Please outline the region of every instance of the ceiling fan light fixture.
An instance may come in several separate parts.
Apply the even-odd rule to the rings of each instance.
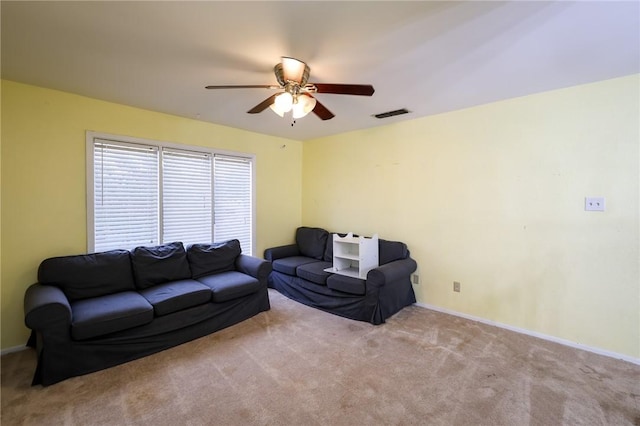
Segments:
[[[284,92],[275,97],[274,103],[270,107],[274,112],[282,117],[284,116],[284,113],[291,111],[293,104],[293,96],[288,92]]]
[[[269,108],[275,113],[281,117],[284,117],[284,112],[280,110],[277,108],[275,103],[272,103]]]
[[[300,94],[297,98],[292,107],[292,113],[294,120],[305,116],[315,108],[317,102],[315,98],[304,94]]]

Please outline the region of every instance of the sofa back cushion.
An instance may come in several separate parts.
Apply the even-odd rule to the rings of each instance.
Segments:
[[[325,252],[327,241],[329,237],[329,233],[325,230],[321,228],[301,227],[296,230],[296,243],[300,252],[303,256],[310,257],[315,259],[322,260]]]
[[[409,254],[406,244],[400,242],[394,241],[390,241],[379,239],[379,264],[382,265],[393,261],[407,258]]]
[[[190,266],[193,278],[196,279],[203,276],[235,270],[235,260],[241,253],[241,246],[239,240],[235,239],[232,240],[209,244],[192,244],[187,249],[187,256]]]
[[[43,284],[58,286],[70,301],[85,299],[126,291],[135,290],[134,281],[129,252],[125,250],[114,250],[105,252],[82,255],[78,255],[50,258],[43,261],[40,265],[38,271],[38,281]]]
[[[143,289],[165,282],[191,278],[191,273],[187,259],[186,252],[181,242],[174,242],[172,243],[149,247],[144,246],[135,248],[131,252],[131,258],[135,280],[136,288]]]

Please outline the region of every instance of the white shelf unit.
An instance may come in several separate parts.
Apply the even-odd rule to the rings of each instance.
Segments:
[[[337,234],[333,234],[333,267],[325,269],[325,271],[361,279],[365,279],[368,271],[379,266],[378,238],[377,234],[370,238],[362,237],[356,237],[350,232],[345,237],[341,237]]]

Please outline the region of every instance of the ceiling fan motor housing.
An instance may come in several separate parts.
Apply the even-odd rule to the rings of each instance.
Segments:
[[[282,62],[275,65],[274,70],[278,83],[283,87],[287,86],[287,84],[293,84],[302,87],[306,85],[310,74],[310,67],[305,63],[296,59],[287,57],[283,57]]]

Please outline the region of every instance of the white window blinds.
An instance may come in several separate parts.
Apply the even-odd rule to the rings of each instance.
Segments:
[[[246,159],[221,155],[214,155],[214,204],[215,208],[214,229],[215,241],[221,241],[232,239],[239,239],[243,253],[252,253],[252,191],[252,162]]]
[[[253,204],[253,158],[219,153],[209,150],[162,143],[108,135],[88,133],[87,140],[88,236],[88,250],[94,252],[116,249],[131,249],[138,246],[149,246],[178,241],[184,244],[218,242],[230,239],[239,239],[244,253],[252,254],[254,229]]]
[[[207,243],[213,241],[212,226],[212,190],[211,167],[211,155],[207,153],[201,153],[164,149],[162,156],[162,165],[163,238],[164,242],[182,241],[185,246],[192,243]]]
[[[104,251],[119,248],[131,248],[141,245],[153,245],[159,243],[158,208],[158,149],[154,147],[119,143],[103,140],[95,140],[93,161],[94,177],[94,251]]]

